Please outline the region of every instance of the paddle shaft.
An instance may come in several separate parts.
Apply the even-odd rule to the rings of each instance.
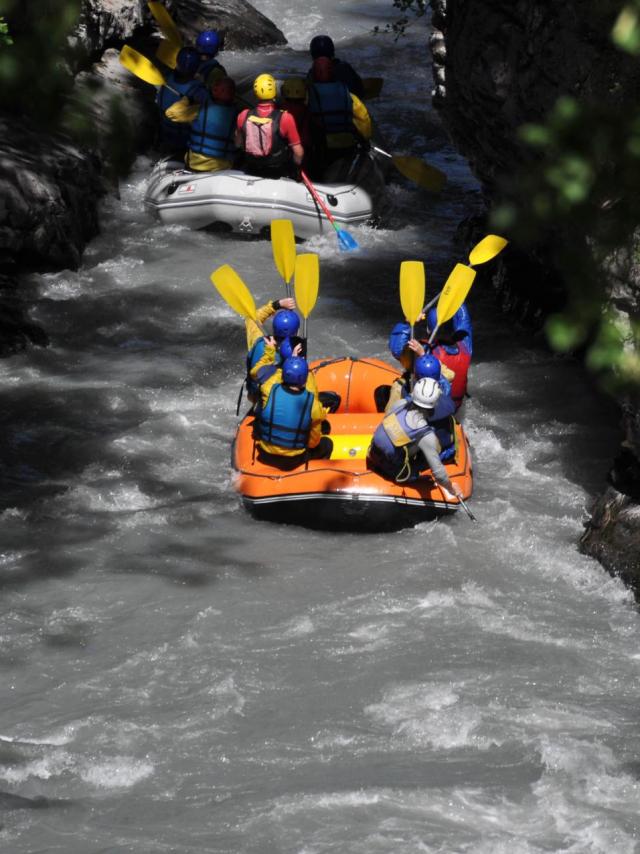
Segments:
[[[321,199],[315,188],[304,171],[301,170],[300,173],[303,181],[317,203],[320,207],[335,230],[339,233],[340,230],[331,213]]]
[[[477,522],[477,519],[471,511],[466,503],[462,498],[458,496],[458,500],[468,516],[472,521]]]

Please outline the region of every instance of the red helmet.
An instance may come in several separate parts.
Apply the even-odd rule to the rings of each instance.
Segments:
[[[229,104],[233,102],[236,90],[235,83],[230,77],[221,77],[213,81],[210,88],[211,94],[214,100],[218,101],[225,104]]]
[[[314,59],[312,71],[314,81],[320,83],[331,82],[334,76],[333,61],[330,57],[321,56]]]

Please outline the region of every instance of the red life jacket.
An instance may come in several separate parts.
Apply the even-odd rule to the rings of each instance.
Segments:
[[[451,395],[457,407],[461,405],[467,390],[467,376],[471,360],[471,355],[463,345],[459,344],[452,347],[441,345],[436,343],[432,350],[433,355],[444,365],[455,373],[455,376],[451,383],[452,388]],[[457,350],[456,354],[447,351],[453,349]]]

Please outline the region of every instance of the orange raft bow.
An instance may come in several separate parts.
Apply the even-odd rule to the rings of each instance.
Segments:
[[[334,447],[331,459],[307,461],[290,472],[260,462],[255,451],[253,435],[253,415],[247,414],[239,425],[231,458],[235,469],[235,486],[248,510],[256,517],[267,520],[292,522],[315,528],[393,529],[456,511],[462,507],[456,498],[447,494],[426,472],[420,480],[400,485],[367,469],[366,454],[372,435],[383,417],[376,407],[376,389],[390,386],[400,373],[382,360],[344,358],[311,362],[319,391],[333,391],[340,395],[341,401],[337,413],[327,415]],[[456,448],[455,457],[445,464],[449,479],[461,486],[464,501],[472,495],[472,463],[467,438],[461,426],[455,423]]]

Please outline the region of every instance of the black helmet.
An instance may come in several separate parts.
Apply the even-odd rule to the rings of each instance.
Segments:
[[[311,40],[309,48],[312,58],[315,59],[321,56],[333,58],[335,53],[334,43],[330,37],[326,35],[318,35]]]

